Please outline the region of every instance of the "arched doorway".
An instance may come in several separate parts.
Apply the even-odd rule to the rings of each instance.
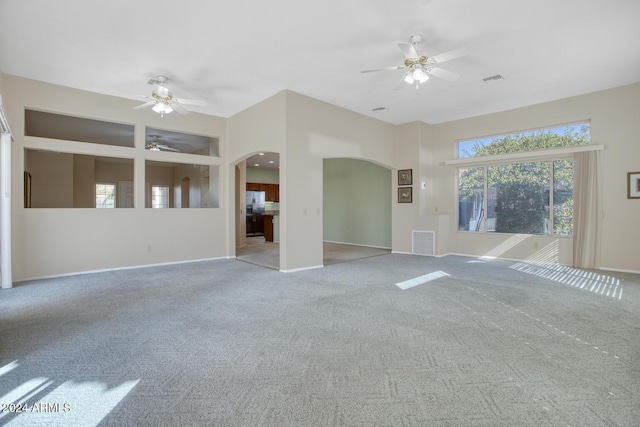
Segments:
[[[349,158],[328,158],[323,160],[323,264],[328,265],[351,260],[387,254],[391,252],[392,196],[392,187],[391,170],[372,162]]]
[[[280,249],[279,230],[280,226],[279,197],[280,176],[279,167],[279,154],[271,152],[261,152],[249,157],[235,166],[236,186],[235,190],[236,200],[236,258],[243,261],[278,270],[280,269]]]

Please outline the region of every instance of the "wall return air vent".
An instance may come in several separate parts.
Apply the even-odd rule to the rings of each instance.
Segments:
[[[435,256],[435,231],[426,231],[412,230],[412,254],[418,255],[431,256]]]

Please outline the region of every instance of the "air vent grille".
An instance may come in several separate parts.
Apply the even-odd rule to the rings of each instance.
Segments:
[[[435,256],[435,231],[428,231],[412,230],[412,254],[418,255],[431,256]]]
[[[500,75],[498,75],[500,74],[488,77],[487,77],[483,79],[483,82],[488,83],[494,83],[505,79]]]

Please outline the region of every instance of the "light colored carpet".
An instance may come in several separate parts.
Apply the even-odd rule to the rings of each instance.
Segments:
[[[0,425],[205,426],[632,426],[640,419],[640,276],[612,273],[606,278],[576,270],[558,271],[545,267],[458,257],[432,258],[392,254],[332,265],[321,269],[286,274],[235,260],[225,260],[99,273],[23,283],[0,293],[0,404],[26,403],[29,410],[37,403],[48,403],[51,412],[0,412]],[[436,279],[402,291],[396,283],[435,272]]]

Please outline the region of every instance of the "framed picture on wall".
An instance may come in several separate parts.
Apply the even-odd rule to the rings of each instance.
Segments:
[[[398,184],[399,186],[406,185],[412,185],[412,169],[407,169],[403,170],[399,170],[398,173]]]
[[[412,203],[412,187],[399,187],[398,190],[398,203]]]
[[[627,199],[640,199],[640,172],[629,172],[627,182]]]

